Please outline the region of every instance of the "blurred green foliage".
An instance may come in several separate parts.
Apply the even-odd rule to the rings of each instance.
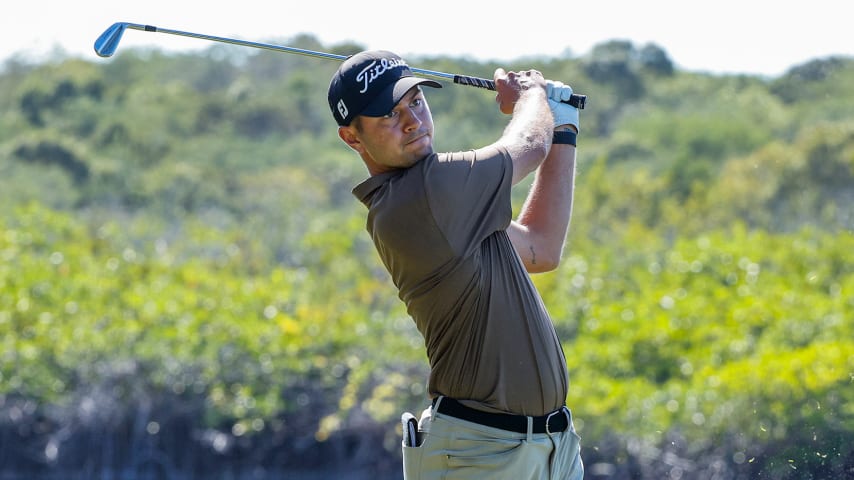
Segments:
[[[156,51],[123,51],[110,60],[67,60],[41,65],[6,63],[0,81],[0,410],[16,408],[23,401],[37,406],[30,416],[5,415],[13,425],[48,417],[59,427],[79,424],[81,403],[95,402],[97,408],[132,413],[144,401],[193,406],[196,425],[238,437],[280,430],[289,414],[309,419],[311,440],[321,442],[368,419],[391,428],[401,411],[419,409],[425,402],[426,361],[421,338],[406,315],[364,231],[364,210],[349,190],[367,174],[358,158],[338,140],[324,95],[336,63],[266,52],[249,54],[235,47],[214,46],[206,54],[166,55]],[[684,458],[721,458],[731,471],[762,472],[769,477],[843,471],[854,459],[854,261],[854,60],[841,58],[815,59],[774,80],[676,71],[661,48],[610,41],[583,58],[522,59],[504,69],[535,67],[591,98],[582,115],[575,208],[563,266],[536,278],[565,347],[573,384],[568,399],[591,459],[655,464],[677,435],[685,439]],[[505,125],[490,93],[452,85],[427,94],[437,124],[436,147],[442,150],[464,149],[494,141]],[[489,77],[498,65],[440,57],[408,59],[421,68]],[[290,45],[351,54],[359,45],[321,46],[312,37],[298,37]],[[169,421],[162,411],[145,420]]]

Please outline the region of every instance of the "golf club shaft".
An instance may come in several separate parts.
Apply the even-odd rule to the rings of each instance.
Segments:
[[[95,51],[99,56],[108,57],[114,53],[125,29],[130,29],[151,32],[156,32],[249,47],[340,61],[346,60],[347,56],[309,50],[298,48],[236,39],[169,29],[146,25],[123,22],[119,22],[114,24],[103,33],[95,42]],[[413,72],[423,76],[441,80],[447,80],[457,84],[472,86],[494,91],[496,89],[494,81],[488,79],[409,67]],[[570,99],[564,102],[581,109],[585,108],[586,95],[573,94]]]

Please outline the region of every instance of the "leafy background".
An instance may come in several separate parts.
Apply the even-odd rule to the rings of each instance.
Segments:
[[[154,50],[125,50],[108,60],[58,58],[38,65],[9,60],[0,71],[0,467],[3,478],[229,478],[400,478],[398,415],[426,405],[424,346],[364,232],[364,210],[349,190],[367,175],[359,159],[338,140],[324,97],[335,62],[216,45],[201,54],[167,54]],[[568,400],[581,435],[588,478],[854,478],[854,59],[830,57],[799,64],[778,78],[677,71],[662,48],[611,40],[581,57],[531,57],[503,68],[537,68],[550,78],[562,79],[590,98],[582,117],[575,209],[563,264],[557,271],[535,277],[565,347],[572,382]],[[489,92],[450,86],[427,94],[437,122],[437,149],[454,151],[493,141],[506,123]],[[409,58],[418,67],[488,77],[498,65],[448,57]],[[285,40],[296,47],[346,54],[362,49],[359,45],[322,45],[309,35]],[[525,183],[514,192],[519,206]]]

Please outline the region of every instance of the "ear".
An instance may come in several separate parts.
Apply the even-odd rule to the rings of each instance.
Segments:
[[[338,130],[339,138],[351,148],[360,154],[364,153],[364,147],[361,142],[354,127],[350,126],[341,126]]]

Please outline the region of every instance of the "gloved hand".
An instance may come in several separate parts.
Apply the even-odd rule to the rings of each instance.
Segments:
[[[568,124],[572,125],[579,131],[579,112],[577,108],[561,101],[568,101],[572,95],[572,88],[568,85],[566,85],[559,81],[546,80],[548,102],[554,117],[554,127]]]

